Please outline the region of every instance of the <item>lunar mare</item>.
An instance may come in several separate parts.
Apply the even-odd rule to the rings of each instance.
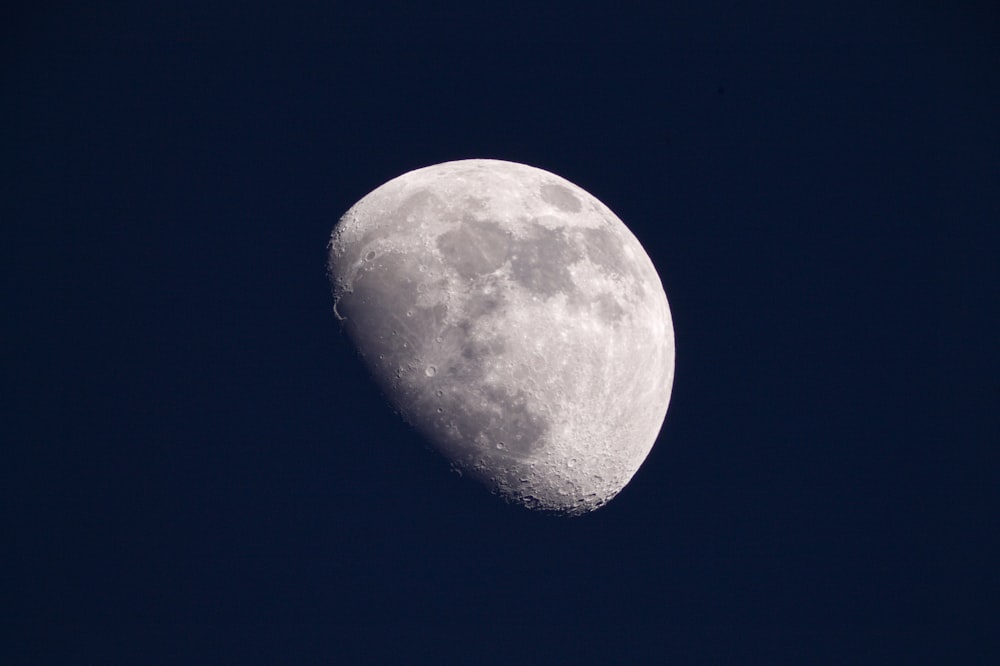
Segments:
[[[603,506],[629,482],[652,448],[667,412],[674,374],[674,338],[669,304],[654,266],[636,238],[610,209],[578,186],[545,170],[510,162],[478,159],[443,163],[411,171],[380,186],[353,206],[335,226],[328,250],[335,315],[381,389],[398,413],[459,471],[477,479],[504,498],[532,509],[577,515]]]

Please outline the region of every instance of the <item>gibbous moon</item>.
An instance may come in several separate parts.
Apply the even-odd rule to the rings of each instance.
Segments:
[[[668,302],[654,266],[636,238],[610,209],[580,187],[544,170],[512,162],[472,158],[413,170],[380,186],[353,206],[335,226],[328,250],[335,316],[394,409],[460,472],[479,481],[505,499],[533,509],[575,516],[606,504],[629,482],[651,450],[666,415],[674,374],[674,335]]]

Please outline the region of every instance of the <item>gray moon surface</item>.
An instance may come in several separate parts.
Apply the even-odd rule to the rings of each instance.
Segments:
[[[637,239],[610,209],[577,185],[546,171],[519,163],[471,158],[410,171],[380,186],[355,204],[336,224],[329,245],[329,269],[336,318],[393,408],[461,473],[479,481],[504,498],[528,508],[569,515],[585,514],[609,502],[631,479],[650,452],[664,421],[673,383],[675,350],[671,312],[656,269]]]

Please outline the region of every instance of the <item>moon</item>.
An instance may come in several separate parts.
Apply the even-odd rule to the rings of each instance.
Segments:
[[[673,384],[675,349],[671,313],[657,270],[637,239],[606,205],[570,181],[542,169],[506,161],[472,158],[420,168],[390,180],[361,199],[337,222],[330,239],[328,268],[337,320],[395,411],[460,473],[472,477],[505,499],[533,510],[579,516],[603,506],[621,491],[647,457],[664,422]]]

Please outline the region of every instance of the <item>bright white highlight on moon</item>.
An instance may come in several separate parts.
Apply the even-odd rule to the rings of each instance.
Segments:
[[[511,162],[477,159],[444,163],[412,171],[387,182],[360,200],[338,221],[330,242],[329,268],[336,317],[394,409],[459,471],[473,477],[506,499],[532,509],[578,516],[606,504],[628,483],[650,452],[665,418],[674,375],[674,338],[670,310],[658,274],[638,240],[612,211],[585,190],[547,171]]]

